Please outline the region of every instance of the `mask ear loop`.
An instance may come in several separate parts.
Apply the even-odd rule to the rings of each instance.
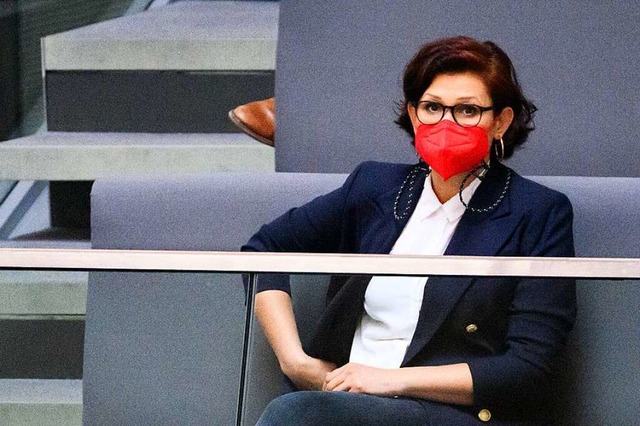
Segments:
[[[483,160],[482,160],[481,164],[477,167],[472,170],[466,175],[464,180],[463,181],[461,187],[461,191],[464,187],[465,182],[471,177],[471,174],[480,180],[483,181],[486,175],[490,168],[490,165],[488,164]]]
[[[462,203],[466,210],[476,213],[485,213],[490,211],[497,207],[503,200],[510,186],[511,174],[511,170],[507,168],[507,175],[505,185],[499,197],[492,205],[485,208],[478,208],[470,207],[464,200],[462,196],[462,192],[465,186],[466,181],[473,175],[482,181],[484,177],[489,169],[489,166],[483,161],[480,165],[468,173],[462,181],[458,194],[460,202]],[[480,169],[483,170],[479,173],[475,172]]]

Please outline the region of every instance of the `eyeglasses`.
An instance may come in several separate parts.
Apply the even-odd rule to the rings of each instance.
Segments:
[[[439,103],[431,101],[421,101],[413,104],[416,110],[417,117],[420,122],[424,124],[435,124],[441,121],[447,110],[451,110],[454,121],[459,125],[465,127],[473,127],[478,125],[481,121],[483,112],[493,110],[495,107],[482,107],[472,104],[459,104],[451,106],[445,106]]]

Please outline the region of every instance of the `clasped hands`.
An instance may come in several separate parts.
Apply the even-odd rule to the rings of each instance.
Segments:
[[[337,369],[335,364],[308,356],[304,356],[301,360],[288,366],[283,366],[283,371],[294,383],[298,388],[306,390],[341,391],[386,396],[395,395],[393,375],[394,370],[371,367],[355,363],[349,363]]]

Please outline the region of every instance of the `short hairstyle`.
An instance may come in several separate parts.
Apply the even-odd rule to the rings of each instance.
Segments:
[[[527,139],[529,133],[534,129],[533,117],[537,107],[524,97],[511,60],[504,51],[491,41],[480,42],[464,35],[437,40],[423,45],[406,66],[403,79],[403,89],[404,99],[398,106],[398,116],[395,122],[413,138],[414,133],[407,109],[408,105],[417,103],[437,75],[466,72],[471,72],[479,76],[486,85],[493,102],[494,110],[498,113],[506,107],[511,107],[514,112],[513,122],[503,137],[504,145],[504,158],[509,158],[513,153],[515,148],[523,144]]]

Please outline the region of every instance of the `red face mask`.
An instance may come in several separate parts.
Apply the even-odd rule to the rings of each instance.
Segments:
[[[450,120],[443,120],[438,123],[429,125],[422,124],[418,127],[415,137],[415,147],[419,155],[429,166],[446,180],[455,175],[469,171],[480,165],[482,161],[489,153],[488,134],[483,128],[477,126],[471,127],[463,127]]]

